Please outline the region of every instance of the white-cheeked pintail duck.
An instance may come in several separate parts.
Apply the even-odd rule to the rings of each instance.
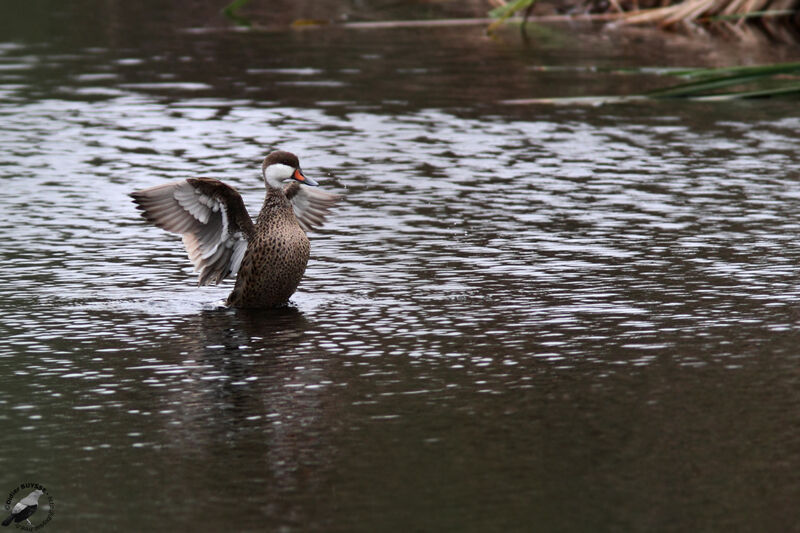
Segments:
[[[208,178],[185,179],[137,191],[130,194],[147,221],[168,231],[181,234],[190,259],[199,275],[198,285],[218,284],[223,278],[236,276],[235,286],[225,302],[228,306],[244,308],[271,308],[285,306],[297,287],[308,263],[310,247],[306,232],[322,225],[324,218],[340,196],[317,189],[317,182],[302,173],[297,156],[286,151],[276,151],[269,154],[262,163],[262,173],[267,191],[263,206],[254,224],[237,190],[216,179]]]

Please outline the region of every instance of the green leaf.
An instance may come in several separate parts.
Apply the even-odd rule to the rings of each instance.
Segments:
[[[494,9],[489,12],[489,17],[499,19],[499,22],[503,21],[510,17],[516,12],[526,8],[533,4],[535,0],[516,0],[512,2]]]
[[[249,0],[233,0],[232,2],[222,9],[222,13],[229,19],[241,26],[250,26],[249,20],[242,16],[238,15],[237,11],[251,1]]]

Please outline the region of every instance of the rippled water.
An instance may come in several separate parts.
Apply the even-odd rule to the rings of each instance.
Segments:
[[[134,18],[119,36],[13,39],[0,45],[1,247],[0,492],[27,480],[45,484],[56,500],[53,530],[84,530],[89,525],[123,531],[192,529],[368,531],[791,530],[797,527],[800,467],[798,317],[800,231],[797,157],[800,114],[794,101],[723,104],[664,103],[590,108],[510,107],[496,103],[509,97],[582,93],[660,82],[656,79],[536,70],[540,64],[634,64],[647,59],[616,55],[602,32],[578,47],[544,32],[533,49],[512,35],[488,42],[479,30],[246,33],[176,29],[139,43]],[[323,230],[312,235],[312,260],[290,309],[273,313],[219,309],[232,284],[199,289],[178,237],[143,224],[126,193],[165,181],[199,175],[220,178],[240,189],[253,215],[263,198],[259,159],[276,146],[297,152],[306,173],[345,197]]]

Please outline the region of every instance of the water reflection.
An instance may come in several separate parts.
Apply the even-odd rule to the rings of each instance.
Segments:
[[[290,309],[274,312],[221,310],[205,311],[176,325],[173,343],[163,347],[163,354],[176,360],[141,366],[137,370],[153,373],[152,380],[167,388],[161,400],[166,409],[162,410],[163,435],[158,444],[192,457],[195,465],[217,462],[219,453],[225,453],[226,474],[217,480],[222,494],[234,495],[258,507],[266,492],[275,505],[258,513],[269,518],[296,514],[289,496],[300,491],[320,490],[323,468],[330,460],[324,431],[326,420],[337,415],[325,402],[325,389],[333,384],[326,376],[325,359],[296,357],[297,347],[308,334],[311,326],[300,310]],[[180,475],[190,479],[197,475],[187,462]],[[221,517],[234,520],[238,513],[232,510]]]

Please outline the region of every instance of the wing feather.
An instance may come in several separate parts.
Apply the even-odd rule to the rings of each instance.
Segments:
[[[343,196],[327,192],[316,187],[312,187],[295,182],[292,182],[284,188],[284,192],[292,205],[293,211],[300,225],[304,231],[308,231],[316,229],[322,226],[326,217],[331,209]]]
[[[247,241],[242,240],[234,243],[233,247],[233,251],[229,265],[230,269],[228,275],[234,276],[237,275],[242,263],[245,253],[247,249]]]
[[[198,285],[216,284],[226,277],[237,273],[247,248],[247,244],[254,232],[253,224],[240,195],[235,189],[215,179],[199,178],[172,182],[131,193],[132,198],[142,212],[142,216],[151,223],[168,231],[181,234],[188,255],[198,273]]]

